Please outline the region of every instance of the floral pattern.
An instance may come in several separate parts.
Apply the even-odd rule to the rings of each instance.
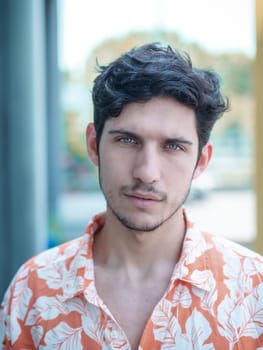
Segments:
[[[168,288],[164,296],[155,307],[142,335],[139,350],[177,350],[217,350],[263,350],[263,257],[237,244],[199,230],[186,216],[187,230],[180,259],[176,265]],[[18,271],[6,293],[0,311],[0,349],[29,350],[37,349],[78,350],[85,349],[100,350],[130,350],[130,345],[125,334],[97,293],[94,281],[94,268],[92,256],[93,235],[104,225],[104,217],[102,213],[95,217],[87,228],[84,236],[44,252],[25,263]]]

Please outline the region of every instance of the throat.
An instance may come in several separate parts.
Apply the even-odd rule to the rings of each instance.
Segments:
[[[131,349],[138,349],[142,337],[148,322],[154,309],[167,290],[171,276],[166,273],[156,275],[152,274],[150,278],[139,280],[135,278],[130,278],[126,277],[117,270],[110,270],[105,267],[103,268],[95,268],[95,283],[98,294],[105,304],[114,318],[125,334],[130,343]]]
[[[93,248],[95,270],[95,284],[98,294],[126,335],[130,343],[131,349],[138,349],[140,340],[143,335],[148,322],[155,307],[165,294],[168,288],[174,268],[179,258],[184,235],[184,226],[179,235],[173,230],[173,232],[146,233],[143,238],[140,234],[135,236],[132,232],[114,231],[107,231],[107,225],[95,236]]]
[[[154,232],[136,233],[129,230],[108,230],[106,225],[94,236],[93,252],[95,264],[118,270],[123,270],[126,275],[132,275],[134,272],[143,279],[149,275],[158,273],[159,267],[165,265],[170,271],[179,259],[184,238],[185,227],[184,223],[179,230],[168,230],[164,232],[161,230]]]

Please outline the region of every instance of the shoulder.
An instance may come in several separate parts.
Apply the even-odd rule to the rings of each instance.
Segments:
[[[250,248],[238,243],[225,238],[219,235],[214,234],[200,228],[200,226],[191,220],[185,210],[184,213],[186,220],[186,227],[187,229],[185,239],[189,241],[194,243],[192,248],[198,245],[202,247],[202,250],[208,254],[214,261],[213,256],[216,255],[220,255],[224,260],[239,259],[241,260],[246,259],[257,261],[263,263],[263,256],[257,253]]]
[[[30,272],[38,269],[49,268],[56,265],[60,264],[64,264],[69,261],[75,258],[77,256],[75,255],[88,254],[88,249],[89,235],[84,235],[76,239],[69,241],[50,249],[44,251],[35,256],[30,259],[24,264],[23,264],[22,268],[26,269]]]
[[[213,249],[219,251],[224,255],[231,255],[238,256],[241,258],[246,258],[257,259],[263,261],[263,256],[254,251],[249,247],[248,247],[244,244],[238,243],[234,241],[232,241],[221,236],[203,231],[202,234],[204,238],[208,244],[211,244]]]
[[[202,232],[202,235],[206,242],[207,247],[209,248],[206,253],[207,253],[207,258],[211,267],[212,268],[217,269],[222,266],[224,275],[227,276],[228,274],[232,275],[236,272],[236,277],[243,275],[244,276],[250,277],[254,276],[259,283],[263,282],[263,257],[259,254],[249,248],[220,236],[205,232]]]
[[[89,235],[86,234],[81,237],[47,250],[31,258],[21,266],[15,275],[8,289],[4,300],[9,303],[19,299],[28,298],[33,296],[37,297],[46,293],[52,295],[52,293],[56,294],[64,281],[68,279],[67,272],[70,271],[77,274],[77,267],[84,264],[83,260],[86,260],[89,254]]]

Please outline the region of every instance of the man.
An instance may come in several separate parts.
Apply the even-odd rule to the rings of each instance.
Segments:
[[[240,246],[199,230],[189,219],[183,207],[193,179],[197,177],[205,170],[212,156],[212,147],[209,136],[214,123],[229,106],[220,93],[219,80],[214,73],[193,68],[189,57],[157,44],[148,44],[130,51],[106,67],[101,67],[93,88],[94,122],[87,127],[87,149],[90,158],[99,169],[100,184],[107,203],[106,212],[95,217],[87,228],[84,236],[38,255],[23,265],[16,275],[3,301],[1,317],[1,340],[4,349],[137,349],[144,350],[167,349],[242,350],[263,349],[263,258]]]

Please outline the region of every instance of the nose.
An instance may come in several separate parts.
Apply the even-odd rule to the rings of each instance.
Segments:
[[[143,183],[147,184],[151,184],[156,182],[159,181],[160,177],[160,160],[158,154],[158,153],[155,149],[148,147],[149,148],[143,147],[136,155],[133,171],[133,176],[136,180],[140,180]]]

